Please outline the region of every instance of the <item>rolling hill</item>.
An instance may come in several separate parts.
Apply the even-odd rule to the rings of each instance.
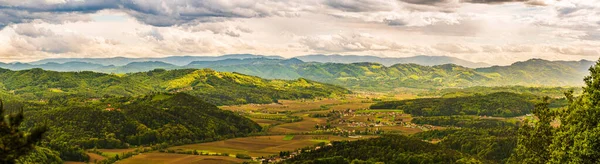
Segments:
[[[550,61],[539,59],[532,59],[505,66],[494,66],[474,69],[454,64],[448,64],[429,66],[414,64],[396,64],[389,66],[382,64],[369,62],[349,63],[331,63],[305,62],[297,58],[285,59],[261,58],[247,58],[243,59],[230,59],[211,61],[194,61],[187,65],[180,66],[158,61],[134,62],[121,66],[102,66],[95,64],[88,64],[77,62],[70,62],[62,64],[54,63],[43,64],[37,66],[47,69],[62,71],[75,71],[86,70],[109,73],[121,73],[144,72],[159,68],[169,70],[195,68],[193,69],[209,68],[223,72],[236,72],[268,79],[284,79],[289,80],[301,78],[338,85],[355,90],[388,91],[398,88],[423,88],[427,89],[440,88],[460,88],[478,86],[513,86],[517,85],[526,86],[580,86],[584,83],[580,80],[587,74],[587,70],[594,62],[585,60],[577,61]],[[15,64],[5,64],[8,68],[22,69],[36,67],[26,64],[19,63]]]
[[[26,100],[39,100],[46,101],[52,98],[68,96],[73,97],[96,98],[111,96],[133,96],[144,95],[159,92],[168,92],[173,93],[184,92],[198,97],[203,100],[217,105],[255,103],[270,103],[275,102],[279,99],[297,99],[323,97],[341,95],[351,92],[340,87],[300,78],[295,80],[268,80],[238,73],[220,72],[208,69],[199,70],[195,69],[170,70],[158,69],[151,71],[120,75],[98,73],[86,71],[82,72],[60,72],[35,69],[15,71],[0,69],[0,78],[5,79],[0,82],[0,93]]]
[[[110,98],[99,100],[87,100],[80,104],[72,104],[68,106],[49,104],[45,107],[51,106],[52,110],[30,109],[25,113],[25,120],[21,127],[30,128],[42,123],[50,128],[46,135],[47,140],[44,140],[40,146],[46,147],[58,152],[63,160],[80,161],[86,161],[88,157],[83,150],[97,148],[127,148],[134,145],[169,144],[182,144],[216,140],[244,136],[261,131],[261,127],[251,120],[233,112],[220,109],[193,96],[183,93],[175,94],[154,94],[143,96],[133,97]]]

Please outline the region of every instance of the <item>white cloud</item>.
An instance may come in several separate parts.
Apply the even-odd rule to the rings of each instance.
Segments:
[[[568,60],[593,59],[599,57],[600,35],[600,3],[596,0],[521,0],[517,2],[510,0],[473,0],[469,1],[451,0],[299,0],[283,1],[261,0],[256,1],[210,0],[199,1],[183,0],[166,1],[118,0],[36,0],[32,1],[0,0],[0,61],[28,61],[48,57],[155,57],[175,55],[218,55],[230,53],[249,53],[277,55],[288,57],[314,53],[372,55],[396,57],[419,55],[446,55],[479,62],[506,64],[534,57],[538,58]]]

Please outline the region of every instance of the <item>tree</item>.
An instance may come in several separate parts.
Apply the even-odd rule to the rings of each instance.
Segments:
[[[0,101],[0,116],[3,118],[0,121],[0,163],[15,163],[15,160],[21,157],[27,155],[31,151],[35,149],[34,145],[42,139],[43,135],[47,130],[45,126],[34,128],[27,134],[19,130],[19,126],[24,118],[22,110],[16,114],[4,115],[4,107],[2,101]]]
[[[521,163],[600,163],[600,118],[600,87],[600,59],[596,64],[589,69],[591,75],[584,77],[585,85],[583,88],[583,92],[579,97],[575,97],[572,90],[564,94],[569,102],[567,108],[563,110],[559,110],[553,115],[548,112],[548,104],[545,102],[537,106],[534,113],[540,120],[532,126],[525,125],[520,131],[519,143],[511,159],[512,162]],[[554,118],[560,118],[560,127],[554,129],[550,128],[549,123]]]
[[[578,97],[574,97],[572,91],[565,94],[570,104],[566,110],[560,112],[559,116],[561,124],[556,133],[550,148],[551,157],[549,163],[600,163],[600,76],[600,60],[596,64],[589,69],[590,75],[584,78],[586,86],[583,87],[583,93]]]
[[[543,101],[534,107],[533,114],[538,117],[538,122],[530,122],[530,120],[525,120],[523,126],[519,129],[518,133],[517,146],[515,149],[515,151],[509,159],[509,163],[529,163],[540,164],[547,163],[550,158],[550,153],[548,148],[552,142],[553,132],[553,128],[550,124],[554,117],[551,112],[549,106],[549,97],[544,97]]]

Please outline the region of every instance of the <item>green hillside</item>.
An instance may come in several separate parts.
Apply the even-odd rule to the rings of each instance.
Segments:
[[[400,109],[407,113],[417,116],[439,116],[462,115],[498,116],[503,117],[511,117],[524,115],[530,113],[533,108],[536,97],[533,95],[519,94],[507,92],[499,92],[485,95],[477,95],[461,97],[441,98],[426,98],[410,100],[394,101],[380,102],[371,106],[371,109]]]
[[[426,66],[414,64],[397,64],[388,66],[377,63],[364,62],[360,63],[330,63],[304,62],[298,59],[247,58],[245,59],[229,59],[213,61],[194,61],[184,66],[173,65],[163,62],[134,62],[121,66],[100,66],[92,64],[87,65],[80,62],[71,62],[62,64],[50,63],[41,65],[19,64],[0,64],[0,67],[4,67],[17,70],[38,67],[51,70],[65,71],[74,70],[85,70],[109,73],[129,73],[150,71],[154,69],[197,69],[208,68],[222,72],[235,72],[270,79],[285,79],[290,80],[302,78],[338,85],[355,90],[388,91],[398,88],[419,88],[423,89],[458,88],[478,86],[514,86],[518,85],[525,86],[547,87],[566,86],[580,86],[584,84],[578,79],[582,79],[593,62],[584,60],[580,61],[550,61],[539,59],[533,59],[512,64],[508,66],[495,66],[475,69],[453,64],[447,64],[432,66]]]
[[[258,124],[244,117],[229,111],[222,110],[195,97],[184,93],[175,94],[157,94],[139,97],[128,97],[104,99],[100,101],[87,101],[81,104],[67,106],[57,105],[50,105],[51,110],[30,109],[25,115],[26,120],[23,124],[24,128],[30,128],[41,123],[50,127],[50,131],[46,134],[48,141],[44,142],[43,146],[48,147],[61,153],[61,158],[71,160],[84,160],[85,156],[80,154],[81,149],[102,148],[125,148],[135,145],[144,145],[164,143],[177,144],[192,143],[244,136],[254,132],[258,132],[262,129]]]
[[[518,85],[525,86],[547,87],[566,86],[580,86],[584,84],[580,81],[586,74],[588,69],[594,62],[589,61],[549,61],[538,59],[532,59],[527,61],[519,62],[509,66],[498,66],[474,69],[452,64],[432,66],[425,66],[414,64],[397,64],[390,66],[374,63],[353,63],[349,64],[335,63],[301,63],[297,62],[285,64],[281,64],[282,60],[266,59],[259,63],[255,58],[252,63],[246,59],[235,62],[215,61],[210,64],[196,65],[195,68],[208,67],[219,71],[236,72],[272,79],[294,79],[300,77],[322,82],[334,84],[357,90],[388,91],[401,87],[412,88],[431,89],[482,86],[514,86]]]
[[[55,97],[62,97],[67,96],[74,97],[97,98],[109,96],[132,96],[143,95],[158,92],[184,92],[198,97],[208,102],[219,105],[228,104],[261,103],[272,103],[279,99],[297,99],[323,97],[342,95],[350,92],[344,88],[303,79],[291,80],[266,80],[258,77],[245,75],[237,73],[219,72],[207,69],[198,70],[194,69],[172,70],[157,69],[152,71],[120,75],[86,72],[59,72],[36,69],[15,71],[0,69],[0,78],[5,80],[0,81],[0,94],[4,94],[10,97],[15,97],[27,100],[39,100],[46,101]]]
[[[469,156],[450,149],[445,148],[439,145],[428,143],[416,138],[409,137],[401,135],[386,135],[378,138],[367,139],[350,142],[346,141],[338,142],[333,142],[331,146],[326,146],[317,150],[303,153],[288,160],[284,161],[284,163],[300,164],[305,163],[337,163],[341,164],[358,163],[373,163],[377,162],[394,163],[467,163],[467,161],[474,162],[482,162]]]

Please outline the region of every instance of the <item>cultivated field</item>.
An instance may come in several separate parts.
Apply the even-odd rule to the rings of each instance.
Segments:
[[[172,150],[194,150],[211,153],[229,153],[230,155],[234,155],[238,153],[245,154],[255,157],[267,156],[277,154],[281,151],[291,151],[308,146],[312,146],[317,144],[320,142],[324,142],[346,140],[356,140],[356,139],[330,135],[294,135],[292,139],[289,135],[287,139],[285,135],[281,135],[277,136],[261,136],[231,139],[227,140],[206,143],[185,145],[168,148]]]
[[[308,132],[315,130],[315,125],[319,124],[320,125],[324,125],[327,123],[326,118],[312,118],[307,116],[307,114],[303,114],[302,119],[303,117],[303,120],[298,122],[288,123],[283,124],[270,128],[268,132],[270,133],[277,134],[288,134],[293,133],[293,134],[297,133]]]
[[[163,153],[144,153],[116,162],[119,164],[228,164],[241,163],[245,161],[243,160],[232,157],[220,156],[212,156],[190,155],[185,154]]]
[[[321,109],[321,105],[325,105],[338,103],[342,102],[340,100],[332,99],[323,99],[321,100],[279,100],[279,103],[265,104],[252,104],[242,105],[226,106],[222,106],[221,109],[235,111],[246,111],[273,112],[296,111],[302,110]]]

